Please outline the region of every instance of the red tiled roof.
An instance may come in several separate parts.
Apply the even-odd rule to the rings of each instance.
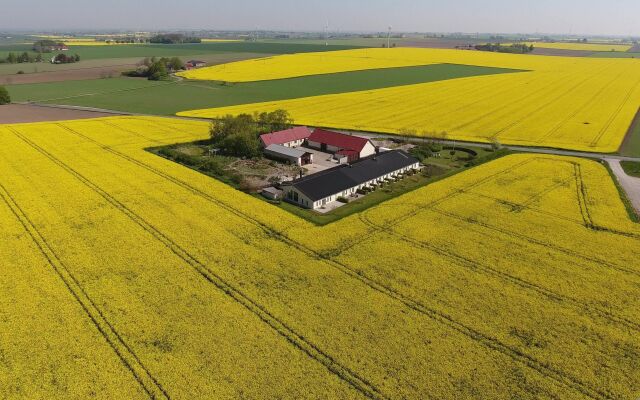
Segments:
[[[287,143],[293,141],[302,140],[308,138],[311,134],[310,128],[304,127],[295,127],[287,130],[266,134],[261,135],[260,138],[262,142],[265,147],[274,144],[282,144]]]
[[[345,150],[351,150],[360,153],[365,146],[369,141],[368,139],[344,134],[336,132],[319,129],[316,129],[309,138],[310,141],[327,144]]]

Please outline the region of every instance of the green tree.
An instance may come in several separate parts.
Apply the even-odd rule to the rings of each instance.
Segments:
[[[260,143],[258,139],[258,131],[256,122],[253,116],[246,114],[242,114],[237,116],[228,115],[212,123],[210,131],[210,135],[213,145],[219,148],[226,154],[241,157],[253,158],[259,156],[260,152]]]
[[[167,65],[169,69],[173,71],[177,71],[182,69],[184,68],[184,64],[180,58],[176,57],[172,57],[172,58],[168,60]]]
[[[226,137],[218,146],[226,153],[241,157],[252,158],[256,157],[260,155],[260,143],[257,136],[251,131],[237,133]]]
[[[158,81],[167,79],[169,75],[165,63],[161,60],[152,63],[148,70],[148,80]]]
[[[220,119],[214,121],[211,126],[210,133],[211,140],[215,143],[221,142],[229,136],[246,132],[255,132],[255,122],[252,116],[247,114],[241,114],[236,117],[231,115],[227,115]]]
[[[7,58],[7,62],[12,64],[17,63],[17,56],[13,53],[12,52],[8,54]]]
[[[9,104],[11,101],[10,96],[7,90],[7,89],[2,86],[0,86],[0,105],[7,104]]]
[[[259,126],[258,128],[259,132],[263,133],[274,132],[289,129],[293,124],[293,120],[289,114],[286,110],[279,109],[269,113],[265,112],[261,113],[254,117],[257,122]]]

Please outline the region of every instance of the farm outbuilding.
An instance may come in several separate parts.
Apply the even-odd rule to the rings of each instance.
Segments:
[[[311,148],[330,153],[335,154],[342,157],[346,156],[349,162],[353,162],[372,155],[376,153],[375,147],[369,139],[321,129],[316,129],[307,140],[307,146]]]
[[[291,163],[291,164],[301,166],[313,163],[313,155],[312,153],[297,149],[276,144],[271,144],[264,149],[264,154],[266,157]]]
[[[185,67],[187,70],[197,68],[201,68],[206,66],[206,62],[198,60],[190,60],[185,63]]]
[[[301,146],[304,142],[311,135],[311,131],[306,125],[285,130],[261,135],[260,138],[263,148],[273,144],[280,145],[287,147],[294,147]]]
[[[371,186],[396,177],[410,170],[418,169],[420,164],[416,158],[401,150],[395,150],[367,157],[350,165],[343,165],[289,182],[283,184],[284,200],[311,209],[318,209],[331,202],[335,201],[340,197],[347,197],[355,193],[360,189]]]

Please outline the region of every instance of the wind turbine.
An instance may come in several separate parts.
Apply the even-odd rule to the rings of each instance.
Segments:
[[[328,46],[328,37],[329,21],[327,20],[325,25],[324,30],[325,46]]]
[[[392,29],[392,28],[391,24],[388,28],[387,44],[387,48],[390,48],[390,37]]]

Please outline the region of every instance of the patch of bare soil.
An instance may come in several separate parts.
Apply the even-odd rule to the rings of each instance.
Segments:
[[[72,69],[55,71],[42,72],[22,74],[7,75],[0,77],[0,82],[7,85],[16,84],[28,84],[54,82],[77,80],[85,80],[116,77],[120,76],[122,72],[133,68],[136,64],[121,64],[123,65],[102,66],[96,67]]]
[[[97,118],[101,117],[112,116],[115,114],[88,111],[38,106],[34,105],[11,104],[0,106],[0,124],[36,122],[55,121],[81,119]]]

